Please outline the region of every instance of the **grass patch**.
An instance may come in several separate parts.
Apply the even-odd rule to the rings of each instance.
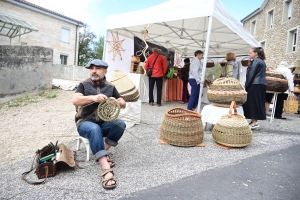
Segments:
[[[6,103],[8,107],[12,107],[23,106],[27,105],[31,103],[36,103],[45,98],[48,99],[56,98],[57,96],[57,94],[55,94],[56,90],[48,89],[47,90],[43,90],[38,92],[38,93],[33,95],[25,94],[24,97],[23,97],[16,99],[13,100],[7,103]],[[4,107],[0,105],[0,109],[2,107]]]

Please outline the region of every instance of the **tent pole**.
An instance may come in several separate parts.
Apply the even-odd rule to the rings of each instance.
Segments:
[[[104,42],[103,53],[102,60],[105,61],[105,57],[106,51],[107,41],[106,43],[107,40],[108,32],[106,29],[106,37],[104,38]]]
[[[203,88],[205,77],[207,61],[207,59],[209,47],[211,33],[212,21],[213,17],[211,16],[209,16],[209,21],[208,25],[207,34],[206,42],[204,56],[203,64],[202,75],[200,83],[200,90],[198,103],[197,112],[200,113],[201,103],[201,99],[203,92]]]

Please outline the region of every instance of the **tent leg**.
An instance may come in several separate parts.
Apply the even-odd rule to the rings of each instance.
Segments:
[[[207,36],[206,40],[204,56],[203,65],[201,81],[199,97],[198,103],[197,112],[200,113],[201,103],[202,96],[203,92],[203,87],[205,78],[206,68],[207,59],[209,47],[211,32],[213,16],[209,16],[209,20],[207,32]]]

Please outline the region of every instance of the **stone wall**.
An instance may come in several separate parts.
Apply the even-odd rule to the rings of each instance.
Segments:
[[[82,66],[67,65],[53,64],[52,72],[53,78],[58,79],[71,80],[76,81],[80,81],[84,80],[89,77],[90,77],[90,73],[89,70]]]
[[[293,0],[293,7],[292,16],[291,20],[284,21],[283,19],[284,1],[280,0],[268,0],[266,5],[261,12],[260,12],[248,19],[244,23],[244,27],[250,31],[252,21],[256,20],[256,30],[254,34],[255,39],[259,42],[265,41],[266,46],[265,50],[266,56],[266,62],[267,66],[275,67],[283,60],[288,61],[289,64],[293,63],[298,58],[299,60],[300,56],[300,0]],[[297,42],[297,50],[294,52],[287,52],[288,34],[289,30],[298,27]],[[268,13],[273,9],[274,17],[273,29],[266,29],[267,22],[266,24]]]
[[[8,98],[12,96],[21,95],[42,89],[52,88],[52,82],[53,78],[52,74],[53,54],[53,49],[37,46],[24,46],[0,45],[0,98]]]
[[[23,43],[29,46],[41,46],[51,48],[53,49],[53,64],[60,64],[60,54],[68,55],[67,65],[73,65],[78,63],[74,60],[78,54],[79,28],[76,24],[67,21],[62,19],[58,18],[24,7],[18,5],[7,1],[0,0],[0,14],[5,15],[19,19],[24,20],[30,24],[38,29],[38,32],[32,32],[21,36],[19,41],[19,37],[13,38],[11,43]],[[69,42],[61,42],[61,35],[62,27],[70,28]],[[10,45],[10,40],[8,37],[0,36],[0,45]]]

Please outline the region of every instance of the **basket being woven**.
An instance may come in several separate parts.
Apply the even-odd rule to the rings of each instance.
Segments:
[[[270,71],[266,71],[266,81],[267,83],[266,87],[266,91],[270,92],[271,93],[281,93],[285,92],[288,88],[288,82],[287,80],[282,73],[274,70]]]
[[[140,96],[139,92],[132,81],[131,80],[126,73],[120,70],[114,70],[112,74],[111,82],[116,88],[122,98],[127,102],[134,102],[138,100]]]
[[[171,145],[188,147],[189,146],[196,146],[201,143],[202,143],[203,139],[204,132],[200,114],[186,109],[180,108],[173,108],[165,112],[164,118],[161,125],[160,132],[160,139],[167,143]]]
[[[216,79],[210,87],[207,93],[208,100],[214,104],[215,106],[226,107],[230,107],[231,101],[235,101],[238,106],[241,105],[246,102],[247,98],[247,93],[244,88],[241,84],[240,81],[234,78],[230,78],[222,77],[223,78]]]
[[[234,100],[231,104],[228,115],[223,115],[218,122],[217,122],[212,131],[212,135],[215,141],[220,144],[231,147],[243,147],[248,145],[252,140],[252,132],[250,127],[246,119],[241,115],[237,113],[236,106]],[[234,115],[232,115],[232,109],[234,109]]]

